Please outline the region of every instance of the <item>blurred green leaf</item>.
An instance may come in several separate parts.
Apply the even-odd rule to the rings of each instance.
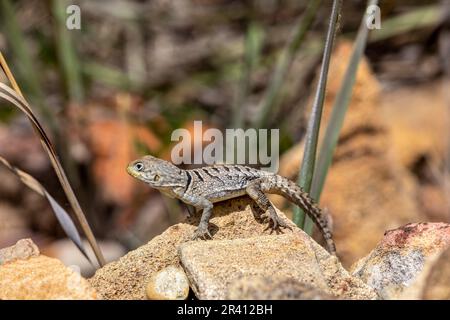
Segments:
[[[429,6],[425,6],[418,9],[413,9],[410,11],[382,21],[381,25],[381,29],[374,30],[369,37],[370,41],[377,41],[381,40],[417,29],[419,29],[437,25],[443,18],[442,11],[442,5],[431,5]]]
[[[316,14],[322,0],[314,0],[309,2],[309,4],[305,12],[297,22],[290,40],[279,56],[275,69],[271,78],[269,86],[263,98],[259,115],[254,122],[254,126],[260,128],[266,124],[270,115],[274,114],[278,105],[281,88],[288,72],[290,66],[304,40],[308,30],[314,20]]]
[[[34,62],[27,45],[25,37],[17,21],[15,10],[10,0],[1,0],[0,3],[1,20],[4,27],[4,34],[10,46],[12,55],[20,77],[21,81],[23,81],[26,92],[31,96],[31,100],[35,102],[42,115],[47,121],[53,132],[56,132],[56,123],[53,116],[44,103],[44,94],[40,85],[41,81]]]
[[[52,0],[52,12],[55,19],[55,28],[56,38],[55,43],[59,60],[70,101],[79,103],[83,101],[84,95],[84,91],[81,77],[79,64],[72,38],[73,30],[68,30],[66,26],[66,20],[67,18],[66,9],[69,4],[66,0]]]
[[[233,127],[238,128],[243,128],[244,125],[245,101],[248,95],[251,80],[251,76],[255,68],[258,66],[260,58],[261,50],[264,38],[264,32],[260,25],[251,22],[248,29],[245,41],[245,51],[244,62],[241,71],[241,75],[237,92],[237,97],[236,97],[233,109]]]

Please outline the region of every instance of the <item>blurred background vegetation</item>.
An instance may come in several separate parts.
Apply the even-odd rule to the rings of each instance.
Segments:
[[[243,127],[280,128],[280,154],[286,154],[300,143],[305,133],[322,52],[332,1],[255,0],[251,1],[201,0],[105,1],[24,1],[0,0],[0,47],[24,93],[53,141],[71,182],[97,237],[103,240],[107,256],[116,257],[150,239],[172,224],[182,220],[185,209],[129,177],[125,171],[126,163],[147,152],[168,160],[173,144],[169,138],[174,129],[182,127],[192,130],[193,120],[203,120],[203,129]],[[371,74],[377,79],[383,92],[396,92],[405,88],[438,87],[449,72],[450,35],[448,30],[449,12],[448,1],[394,1],[381,1],[381,29],[371,33],[365,53]],[[51,254],[62,256],[58,243],[64,248],[64,235],[46,202],[24,186],[11,174],[0,167],[0,247],[14,244],[18,238],[31,237]],[[47,157],[24,117],[4,101],[0,101],[0,155],[38,179],[61,204],[68,205]],[[366,1],[344,1],[338,28],[337,43],[354,40],[366,8]],[[445,171],[444,155],[436,166],[425,151],[407,165],[411,173],[429,184]],[[444,200],[448,188],[438,179],[439,193],[426,202],[439,206],[433,209],[437,220],[445,219],[448,208]],[[81,30],[68,30],[65,25],[66,8],[71,3],[81,7]],[[426,88],[428,95],[436,99],[443,99],[431,93],[433,89]],[[8,83],[2,74],[1,81]]]

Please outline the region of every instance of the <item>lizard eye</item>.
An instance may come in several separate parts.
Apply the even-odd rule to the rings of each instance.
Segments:
[[[154,177],[154,181],[159,181],[160,177],[159,175],[155,175]]]
[[[134,167],[137,171],[142,171],[144,169],[144,165],[140,162],[139,162],[135,164]]]

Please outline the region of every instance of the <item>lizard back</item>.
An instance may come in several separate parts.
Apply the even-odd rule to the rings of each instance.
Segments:
[[[188,177],[188,182],[186,187],[185,194],[190,195],[202,195],[212,202],[217,202],[241,196],[246,194],[245,190],[249,183],[262,177],[273,175],[275,174],[272,173],[245,166],[237,165],[213,165],[215,166],[204,167],[188,170],[186,170]]]

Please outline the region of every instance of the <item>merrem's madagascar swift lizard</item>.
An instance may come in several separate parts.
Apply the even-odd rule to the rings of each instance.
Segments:
[[[317,225],[326,241],[329,253],[335,254],[336,250],[327,219],[320,208],[316,205],[309,195],[293,182],[279,175],[245,166],[237,165],[217,165],[188,170],[181,169],[169,162],[152,156],[146,156],[130,163],[127,169],[128,173],[134,177],[145,182],[170,197],[179,199],[185,203],[194,207],[197,212],[203,210],[200,222],[193,236],[194,239],[201,238],[211,238],[208,228],[208,224],[214,203],[246,195],[250,196],[265,213],[262,217],[269,218],[273,229],[281,227],[288,227],[286,223],[279,218],[274,207],[265,194],[279,194],[300,207]]]

